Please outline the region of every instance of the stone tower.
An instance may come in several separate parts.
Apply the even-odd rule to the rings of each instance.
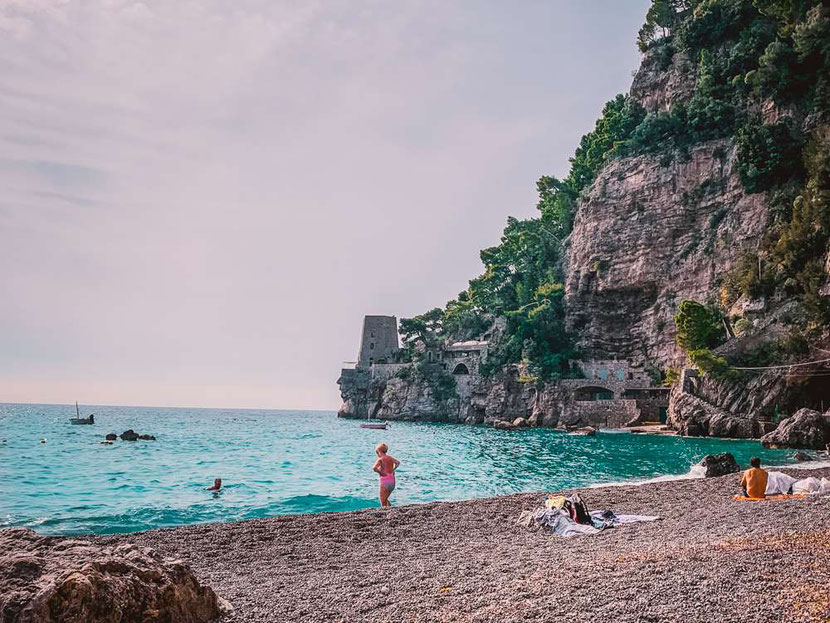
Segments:
[[[388,316],[368,315],[364,317],[360,348],[357,365],[358,368],[366,368],[373,363],[382,362],[390,363],[395,352],[399,350],[397,320],[395,316]]]

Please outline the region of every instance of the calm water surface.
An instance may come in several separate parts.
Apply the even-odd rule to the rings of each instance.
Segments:
[[[70,426],[75,405],[0,405],[0,446],[0,526],[29,526],[43,533],[62,534],[125,532],[210,521],[228,521],[284,514],[353,510],[377,505],[377,479],[371,470],[374,460],[373,446],[384,440],[390,447],[390,453],[401,461],[393,504],[463,499],[688,473],[690,465],[709,453],[730,451],[743,466],[755,454],[769,464],[787,463],[792,452],[763,449],[758,442],[698,439],[607,433],[589,439],[540,428],[509,433],[490,428],[435,424],[393,423],[387,431],[361,429],[356,421],[338,420],[333,412],[112,407],[83,408],[81,413],[95,412],[95,426]],[[120,433],[129,428],[157,436],[157,442],[117,442],[110,446],[99,443],[107,432]],[[220,476],[225,486],[219,495],[202,490]]]

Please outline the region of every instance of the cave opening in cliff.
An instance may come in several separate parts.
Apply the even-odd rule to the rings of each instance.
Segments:
[[[812,409],[823,413],[830,409],[830,369],[820,369],[809,373],[793,374],[787,378],[787,385],[796,390],[792,393],[793,399],[791,400],[790,411],[803,407]]]
[[[468,375],[469,371],[468,367],[463,363],[459,363],[453,370],[453,375]]]

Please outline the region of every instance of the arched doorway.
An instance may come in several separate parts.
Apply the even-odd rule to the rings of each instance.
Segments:
[[[452,374],[457,375],[469,375],[469,370],[465,363],[458,363],[453,370]]]

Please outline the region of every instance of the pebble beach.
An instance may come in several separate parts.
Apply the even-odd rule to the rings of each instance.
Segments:
[[[490,622],[567,620],[633,622],[763,621],[814,622],[830,620],[830,496],[759,502],[733,502],[741,475],[578,490],[591,509],[611,509],[619,513],[660,515],[661,521],[616,527],[595,535],[565,539],[517,526],[518,514],[541,505],[547,492],[456,502],[417,504],[378,510],[286,516],[238,522],[197,525],[92,539],[105,544],[135,543],[183,560],[234,609],[222,620],[232,623],[288,621],[415,621]],[[779,470],[799,478],[830,476],[830,468],[804,470],[790,467]]]

